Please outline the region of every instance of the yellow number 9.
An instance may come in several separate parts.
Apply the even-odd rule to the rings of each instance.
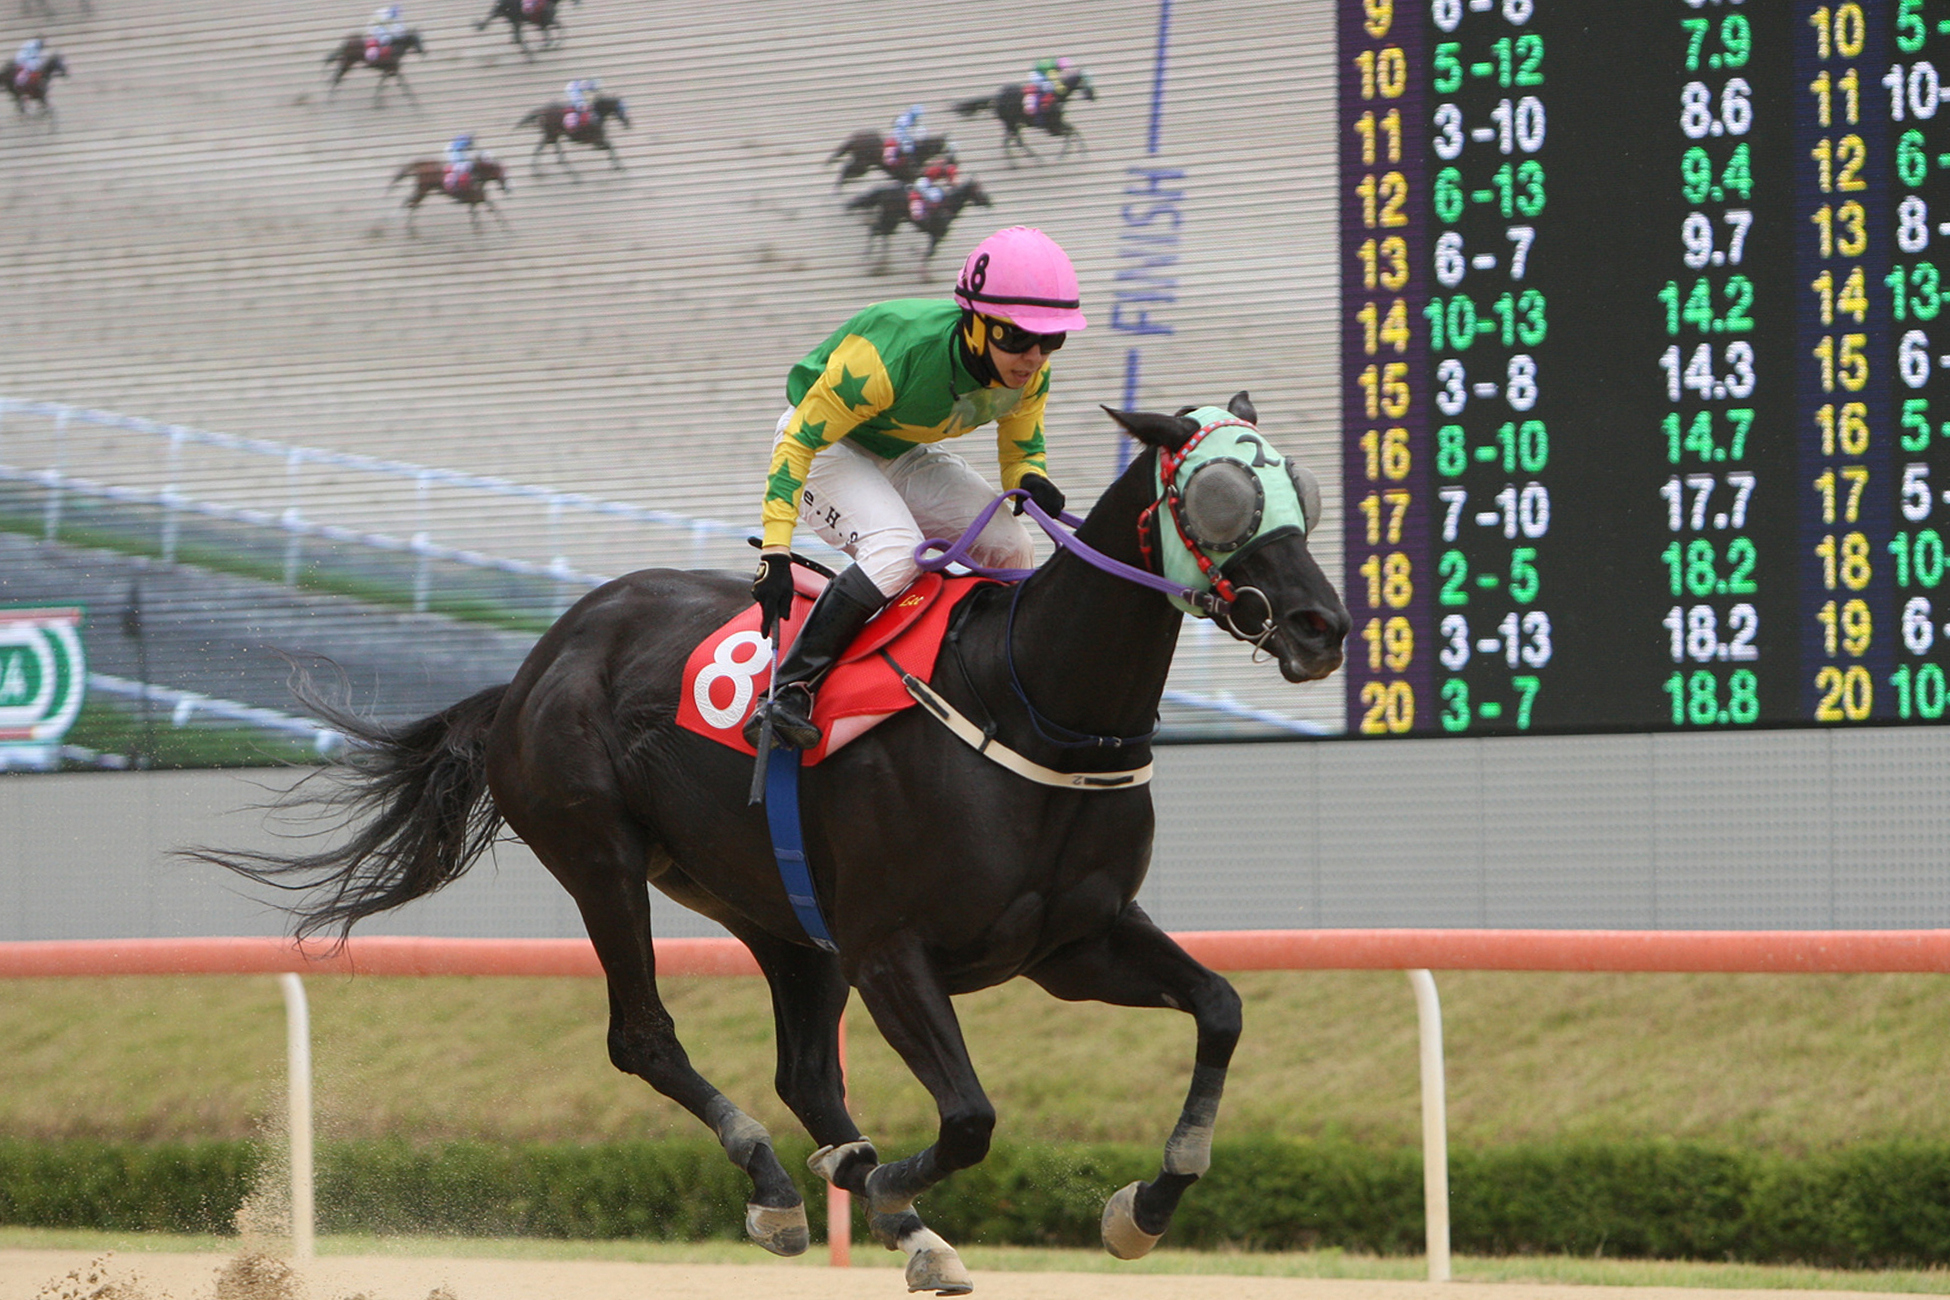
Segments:
[[[1393,12],[1393,0],[1363,0],[1366,16],[1365,30],[1371,37],[1380,38],[1386,35],[1392,26]]]

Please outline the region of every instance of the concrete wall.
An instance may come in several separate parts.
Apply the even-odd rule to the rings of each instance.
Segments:
[[[1863,732],[1780,732],[1736,737],[1679,735],[1373,742],[1339,741],[1168,747],[1158,751],[1159,832],[1154,867],[1140,900],[1169,929],[1409,926],[1584,928],[1893,928],[1950,926],[1950,821],[1939,792],[1950,767],[1950,734],[1889,729]],[[262,889],[169,854],[183,844],[274,847],[279,826],[261,807],[291,780],[276,771],[9,776],[0,779],[0,940],[280,933],[285,923]],[[361,926],[361,933],[554,938],[582,933],[569,899],[521,844],[507,843],[449,890]],[[715,925],[662,899],[654,923],[662,936],[722,934]]]

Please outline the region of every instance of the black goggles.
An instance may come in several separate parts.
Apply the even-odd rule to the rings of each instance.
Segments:
[[[1061,349],[1066,340],[1066,332],[1036,333],[1025,330],[1006,320],[993,317],[985,317],[991,332],[991,346],[1006,353],[1019,354],[1038,348],[1047,355]]]

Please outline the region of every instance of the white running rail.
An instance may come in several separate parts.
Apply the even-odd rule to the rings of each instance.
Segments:
[[[657,526],[680,531],[695,542],[743,540],[750,527],[494,477],[403,461],[221,433],[71,405],[0,397],[0,479],[43,487],[43,535],[58,537],[67,497],[78,496],[156,507],[163,513],[159,542],[164,562],[175,562],[182,516],[195,515],[284,532],[284,582],[296,583],[307,537],[415,556],[414,608],[425,611],[430,587],[429,563],[439,561],[593,587],[612,576],[584,571],[556,552],[545,561],[519,559],[436,542],[427,523],[429,495],[439,488],[528,503],[545,512],[547,540],[555,542],[569,517]],[[407,536],[355,528],[313,517],[299,503],[306,467],[412,484],[420,526]],[[186,448],[205,448],[283,463],[285,506],[281,509],[226,504],[185,493],[179,485]],[[162,444],[164,483],[153,487],[107,482],[69,471],[69,428],[77,424],[138,435]],[[35,468],[9,462],[7,417],[35,416],[52,421],[53,464]]]

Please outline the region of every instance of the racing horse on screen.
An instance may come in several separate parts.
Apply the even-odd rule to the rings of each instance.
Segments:
[[[296,910],[299,934],[338,929],[435,891],[463,873],[508,826],[573,895],[608,980],[610,1058],[707,1123],[751,1182],[746,1231],[769,1251],[796,1255],[810,1244],[803,1202],[764,1129],[692,1068],[656,990],[648,885],[721,924],[749,948],[766,975],[774,1003],[780,1096],[818,1144],[812,1170],[868,1202],[870,1231],[886,1248],[905,1251],[908,1289],[959,1295],[973,1286],[954,1248],[923,1224],[915,1203],[931,1186],[986,1157],[997,1116],[969,1061],[951,998],[1025,975],[1059,998],[1186,1011],[1196,1023],[1195,1069],[1157,1178],[1121,1188],[1104,1207],[1103,1243],[1122,1259],[1149,1252],[1208,1163],[1220,1094],[1242,1024],[1237,993],[1164,934],[1135,902],[1152,850],[1149,744],[1185,609],[1203,612],[1274,658],[1287,681],[1318,681],[1340,667],[1349,614],[1308,548],[1321,509],[1318,481],[1270,448],[1245,395],[1189,415],[1110,413],[1144,447],[1053,557],[1020,582],[983,584],[960,601],[927,683],[904,675],[922,705],[895,714],[801,772],[805,858],[831,947],[811,940],[775,863],[765,809],[748,804],[753,758],[678,724],[686,663],[700,644],[752,607],[748,580],[734,575],[645,569],[590,591],[541,638],[514,679],[396,730],[326,710],[354,741],[355,758],[328,806],[351,809],[349,838],[312,855],[193,854],[263,882],[314,893]],[[836,1031],[851,988],[939,1108],[938,1137],[923,1150],[885,1164],[846,1111]]]
[[[558,16],[559,0],[495,0],[488,14],[474,25],[476,31],[483,31],[497,19],[509,22],[512,40],[531,58],[534,52],[527,45],[523,32],[525,26],[535,27],[542,35],[541,49],[552,49],[559,42],[562,25]]]
[[[328,85],[328,95],[333,92],[351,69],[360,66],[370,67],[380,76],[375,91],[375,103],[389,81],[397,80],[402,90],[412,99],[412,92],[403,72],[404,57],[411,52],[426,56],[425,46],[417,30],[409,30],[392,41],[372,43],[362,34],[355,33],[348,36],[323,61],[334,67]]]

